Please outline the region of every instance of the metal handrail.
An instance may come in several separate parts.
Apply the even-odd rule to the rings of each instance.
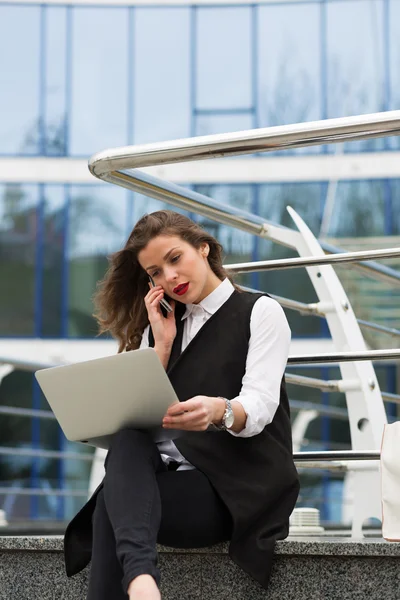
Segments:
[[[20,448],[0,446],[0,455],[5,456],[22,456],[55,459],[66,459],[81,460],[93,462],[96,459],[94,455],[90,453],[83,453],[64,451],[66,452],[60,451],[46,450],[31,448]]]
[[[300,314],[304,314],[314,316],[321,318],[327,317],[320,303],[306,303],[299,301],[290,299],[274,294],[269,294],[269,296],[277,301],[282,307],[299,312]],[[357,318],[357,323],[362,327],[373,330],[390,335],[392,337],[400,337],[400,330],[395,329]],[[243,290],[255,293],[262,293],[261,291],[250,287],[240,286]]]
[[[315,461],[325,461],[338,460],[347,461],[370,460],[380,460],[380,452],[377,450],[373,451],[321,451],[299,452],[293,452],[294,461],[303,463]]]
[[[6,364],[17,367],[21,370],[25,371],[34,372],[38,370],[60,366],[60,364],[48,363],[43,363],[32,361],[23,360],[12,357],[0,357],[0,364]]]
[[[309,401],[305,401],[293,400],[289,400],[291,410],[308,411],[316,411],[319,415],[324,416],[329,416],[337,419],[344,420],[348,421],[348,413],[347,409],[335,406],[323,405],[314,403]]]
[[[300,462],[306,462],[316,460],[324,460],[328,461],[335,460],[378,460],[381,454],[377,451],[338,451],[333,451],[293,452],[293,459]],[[69,459],[89,461],[97,460],[95,456],[91,454],[68,452],[64,452],[41,450],[30,448],[0,447],[0,455],[10,456],[8,455],[61,459]]]
[[[63,497],[66,496],[83,497],[87,498],[88,494],[88,491],[83,491],[67,489],[52,489],[30,488],[22,488],[4,487],[0,487],[0,495],[10,494],[14,495],[37,496],[59,496]]]
[[[6,406],[0,406],[0,414],[4,414],[8,415],[26,417],[44,419],[56,420],[56,418],[52,411],[36,409],[30,409],[14,407],[9,406],[5,405]]]
[[[400,273],[399,271],[382,264],[373,262],[358,262],[360,263],[349,264],[349,268],[351,268],[362,272],[366,276],[373,279],[383,281],[391,285],[395,282],[400,282]],[[322,240],[319,240],[320,245],[327,254],[335,254],[344,252],[344,250],[338,247],[332,245]]]
[[[316,388],[330,393],[335,392],[340,392],[344,393],[351,390],[358,388],[357,383],[343,380],[326,380],[293,374],[289,373],[285,373],[285,379],[287,384],[296,385],[305,387]],[[381,391],[382,400],[400,405],[400,395]]]
[[[382,398],[385,401],[390,402],[396,404],[400,404],[400,395],[395,394],[387,392],[381,392]]]
[[[387,334],[393,337],[400,337],[400,330],[393,328],[386,327],[378,324],[360,319],[357,319],[358,324],[362,327],[383,333]]]
[[[362,361],[369,360],[374,361],[400,359],[400,350],[390,349],[388,350],[379,350],[355,352],[344,352],[332,354],[324,353],[317,355],[299,355],[289,356],[288,361],[288,365],[315,364],[335,363],[355,361]]]
[[[388,111],[373,114],[338,118],[295,124],[255,129],[230,133],[209,135],[171,141],[111,149],[97,153],[89,160],[89,169],[94,176],[106,179],[109,173],[125,169],[133,169],[161,165],[262,152],[272,152],[289,149],[390,136],[400,134],[400,111]]]
[[[336,392],[340,391],[339,381],[329,380],[324,380],[290,373],[286,373],[285,376],[286,383],[289,384],[320,389],[324,391],[331,392]]]
[[[400,132],[400,110],[366,115],[246,131],[237,133],[220,134],[146,145],[105,150],[92,156],[89,162],[89,168],[93,175],[104,180],[210,218],[218,222],[241,229],[258,236],[264,237],[270,223],[258,216],[216,201],[206,196],[139,171],[137,167],[224,156],[249,152],[263,152],[296,147],[395,135]],[[369,276],[391,283],[400,283],[400,273],[384,265],[356,263],[352,267],[362,271]],[[329,253],[341,252],[341,249],[321,241],[322,248]],[[131,168],[135,171],[118,171]],[[277,226],[284,230],[289,228]]]
[[[289,228],[281,225],[277,225],[259,216],[246,211],[215,200],[205,195],[171,183],[139,171],[135,171],[135,177],[134,182],[129,174],[121,180],[116,181],[108,176],[107,181],[150,196],[188,211],[204,216],[222,224],[236,228],[260,237],[265,237],[269,227],[273,225],[276,229],[293,231]],[[353,263],[351,267],[362,272],[373,279],[380,280],[390,284],[396,283],[400,284],[400,273],[392,268],[373,262],[366,263]],[[343,249],[331,245],[319,239],[320,246],[329,254],[343,253]]]
[[[243,273],[296,268],[354,262],[355,261],[367,260],[370,258],[396,258],[400,257],[400,248],[394,248],[390,249],[386,249],[366,251],[349,252],[332,255],[316,257],[297,257],[289,259],[281,259],[266,261],[261,261],[230,264],[224,265],[224,268],[233,273]]]

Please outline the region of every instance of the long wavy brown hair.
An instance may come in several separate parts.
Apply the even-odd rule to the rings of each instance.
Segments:
[[[138,254],[146,247],[150,240],[160,235],[166,235],[177,236],[198,250],[204,242],[209,245],[208,261],[212,270],[221,281],[227,277],[233,282],[231,277],[224,268],[222,262],[222,254],[223,248],[215,238],[189,218],[176,212],[168,210],[163,210],[144,215],[135,225],[123,249],[112,254],[109,258],[109,267],[103,279],[97,285],[97,289],[93,299],[95,307],[95,312],[93,316],[97,319],[99,327],[99,335],[108,331],[119,343],[118,352],[133,350],[139,347],[145,327],[149,322],[144,299],[149,290],[148,283],[148,275],[138,262]],[[240,289],[234,284],[236,289]]]

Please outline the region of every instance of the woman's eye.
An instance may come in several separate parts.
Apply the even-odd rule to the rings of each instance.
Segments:
[[[178,255],[174,257],[171,260],[171,262],[176,263],[179,259],[181,255]]]
[[[159,273],[159,271],[155,271],[157,272],[154,272],[151,274],[152,278],[157,277]]]

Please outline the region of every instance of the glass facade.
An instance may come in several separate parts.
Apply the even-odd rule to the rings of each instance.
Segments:
[[[400,9],[398,0],[323,0],[291,3],[281,2],[269,5],[210,7],[200,5],[183,7],[115,7],[35,5],[0,3],[0,54],[7,63],[0,64],[1,112],[9,117],[0,122],[0,155],[87,156],[103,148],[119,145],[185,137],[197,132],[229,130],[246,127],[246,115],[257,127],[389,110],[399,106],[399,47]],[[346,152],[387,147],[398,148],[398,138],[346,144]],[[307,153],[322,152],[321,147],[297,150]]]
[[[400,0],[316,0],[228,6],[104,6],[8,3],[0,1],[0,115],[0,158],[84,158],[105,148],[389,110],[400,108]],[[21,183],[0,181],[0,338],[93,339],[97,333],[91,300],[97,281],[104,275],[108,255],[121,247],[137,219],[145,213],[165,207],[161,202],[103,183]],[[0,485],[46,489],[68,487],[70,496],[33,496],[28,500],[8,493],[0,496],[10,518],[68,518],[84,500],[90,468],[89,461],[0,456]],[[400,235],[400,179],[339,181],[327,236],[348,241]],[[192,189],[292,228],[286,205],[292,205],[318,238],[331,182],[322,179],[314,182],[188,184]],[[4,415],[1,420],[1,446],[63,451],[77,448],[66,441],[54,420]],[[226,263],[293,256],[288,249],[197,216],[193,216],[223,243]],[[240,275],[239,283],[305,302],[318,300],[305,270]],[[0,405],[34,409],[49,409],[31,374],[17,371],[5,377],[0,387]],[[311,448],[349,447],[348,422],[320,417],[308,430]],[[400,137],[328,146],[317,146],[278,153],[283,156],[399,150]],[[302,501],[324,507],[329,496],[332,508],[339,501],[330,495],[341,489],[318,475],[305,480]],[[287,311],[294,338],[326,336],[324,320]],[[344,397],[298,387],[291,389],[291,398],[344,407]],[[391,367],[380,367],[379,374],[387,391],[396,390],[396,374]],[[395,311],[398,293],[390,292],[384,301],[393,308],[390,326],[399,327],[399,316]],[[312,369],[307,375],[330,379],[337,376],[333,369]],[[324,518],[335,520],[338,510],[330,508]]]

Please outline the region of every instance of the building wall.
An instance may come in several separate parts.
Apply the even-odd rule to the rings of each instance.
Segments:
[[[90,155],[104,148],[396,109],[400,103],[400,0],[311,0],[307,2],[197,3],[180,2],[166,6],[140,2],[103,3],[79,2],[0,2],[0,282],[0,338],[93,340],[97,330],[92,314],[91,296],[106,267],[108,254],[120,248],[140,215],[165,206],[159,202],[96,181],[83,183],[80,170],[71,168],[66,175],[54,176],[54,159],[83,166]],[[257,213],[275,222],[291,226],[285,207],[290,203],[316,233],[343,239],[400,235],[400,172],[375,169],[372,179],[358,179],[353,173],[336,184],[334,209],[328,222],[323,218],[327,195],[339,170],[329,178],[319,173],[316,161],[331,156],[333,166],[342,155],[362,166],[369,157],[393,155],[400,150],[398,137],[332,146],[316,146],[276,154],[275,159],[289,162],[283,181],[273,179],[266,161],[254,180],[246,174],[245,162],[255,157],[231,160],[222,180],[219,176],[204,178],[205,166],[199,164],[185,184],[211,197]],[[88,464],[74,460],[28,459],[7,456],[0,460],[0,479],[6,486],[15,481],[26,487],[67,487],[82,495],[65,499],[31,496],[27,503],[0,494],[14,516],[60,518],[70,515],[82,501],[87,488]],[[0,445],[64,450],[70,447],[54,422],[4,416]],[[224,243],[226,262],[289,256],[288,250],[238,231],[197,218]],[[239,282],[303,301],[316,300],[305,272],[244,275]],[[39,409],[48,407],[29,373],[15,372],[5,378],[0,389],[0,404]],[[350,444],[347,427],[319,418],[309,436],[326,446]],[[324,321],[287,312],[295,339],[327,336]],[[295,398],[327,402],[327,398],[315,390],[294,390]],[[394,391],[393,371],[382,368],[380,376],[388,391]],[[310,179],[305,181],[295,157],[315,166]],[[314,369],[310,375],[333,377],[333,369]],[[343,397],[329,398],[331,403],[343,406]]]

